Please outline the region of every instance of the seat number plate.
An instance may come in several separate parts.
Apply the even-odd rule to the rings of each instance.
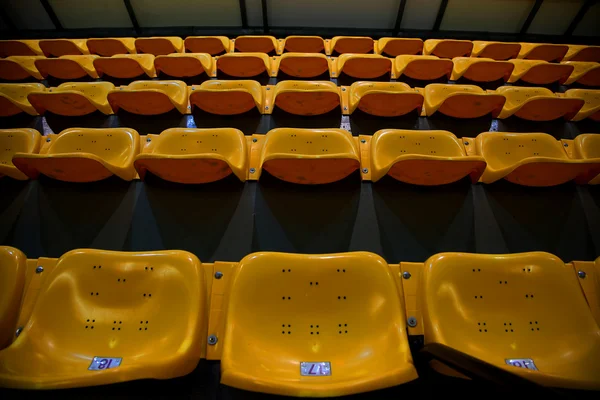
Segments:
[[[88,369],[89,370],[104,370],[114,368],[121,366],[122,358],[97,357],[94,357]]]
[[[301,362],[300,367],[300,371],[302,376],[331,376],[331,367],[330,362]]]
[[[516,367],[528,369],[537,371],[537,369],[532,359],[507,359],[505,360],[506,364]]]

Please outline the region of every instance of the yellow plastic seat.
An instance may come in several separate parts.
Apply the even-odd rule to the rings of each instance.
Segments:
[[[549,63],[541,60],[534,60],[516,59],[507,61],[515,66],[508,83],[513,83],[520,80],[528,83],[541,85],[550,84],[556,82],[560,84],[564,84],[574,70],[574,67],[566,64]]]
[[[574,45],[569,45],[568,50],[566,54],[563,59],[563,61],[579,61],[596,62],[600,62],[600,46]]]
[[[478,82],[492,82],[502,79],[507,82],[514,68],[514,64],[504,61],[497,61],[491,58],[477,57],[457,57],[452,60],[453,66],[451,80],[457,80],[463,77],[471,81]]]
[[[352,114],[357,108],[366,113],[377,116],[384,117],[395,117],[404,115],[416,111],[419,116],[422,109],[424,99],[422,94],[405,83],[399,82],[355,82],[350,86],[349,93],[349,114]]]
[[[105,57],[109,57],[120,54],[136,54],[135,43],[135,38],[129,37],[127,38],[89,38],[86,43],[90,54],[96,54]]]
[[[41,285],[33,311],[19,338],[9,347],[0,352],[0,386],[13,388],[34,389],[68,388],[100,385],[140,379],[168,379],[185,375],[194,370],[200,358],[206,329],[206,301],[205,276],[201,262],[192,254],[184,251],[120,252],[84,249],[70,251],[59,259],[54,269]]]
[[[600,122],[600,90],[571,89],[565,92],[565,97],[569,99],[579,99],[584,101],[583,105],[575,116],[570,120],[575,121],[579,121],[588,118]]]
[[[429,84],[425,87],[424,104],[425,111],[427,116],[431,116],[438,111],[446,115],[457,118],[477,118],[490,114],[495,118],[499,115],[506,100],[502,94],[490,93],[485,91],[478,86],[468,85]]]
[[[564,117],[567,121],[575,116],[584,104],[583,100],[572,98],[559,97],[548,89],[544,88],[502,86],[497,89],[496,92],[506,97],[506,102],[502,111],[498,117],[502,119],[515,115],[520,118],[536,121],[548,121]]]
[[[275,106],[290,114],[307,116],[320,115],[327,113],[341,106],[341,98],[339,89],[332,81],[297,81],[289,80],[278,83],[270,92],[272,94],[266,98],[265,105],[265,113],[270,114]]]
[[[323,184],[335,182],[345,178],[360,168],[359,149],[356,141],[348,131],[341,129],[310,129],[278,128],[269,131],[266,135],[254,135],[258,140],[257,160],[251,163],[256,166],[251,178],[255,180],[259,179],[263,169],[279,179],[289,182],[303,184]]]
[[[138,53],[145,53],[155,55],[153,56],[164,55],[174,53],[180,53],[184,52],[184,46],[182,38],[178,37],[149,37],[147,38],[139,38],[135,39],[135,48]]]
[[[110,105],[115,113],[121,108],[131,113],[143,115],[156,115],[166,113],[176,108],[180,113],[184,114],[188,112],[188,96],[186,84],[182,81],[171,80],[159,81],[142,81],[133,82],[127,86],[116,88],[108,93],[108,101]]]
[[[554,255],[540,252],[527,253],[499,255],[452,253],[443,253],[432,256],[425,263],[423,271],[423,311],[425,344],[440,343],[544,386],[598,390],[600,386],[600,330],[591,313],[573,270]],[[530,367],[522,366],[525,359]]]
[[[139,153],[140,145],[139,135],[135,130],[128,128],[112,128],[102,129],[80,128],[71,128],[63,131],[59,134],[50,134],[45,136],[45,140],[39,154],[27,153],[16,153],[12,159],[15,166],[31,179],[37,179],[40,173],[55,179],[68,182],[90,182],[99,181],[115,175],[126,181],[132,181],[136,176],[136,171],[133,165],[134,158]]]
[[[11,56],[39,56],[44,55],[39,45],[39,40],[0,40],[0,57],[4,58]]]
[[[258,52],[245,52],[243,53],[227,53],[216,58],[216,66],[217,70],[230,76],[244,78],[257,76],[264,73],[271,75],[271,59],[266,53]]]
[[[262,114],[263,102],[263,93],[261,85],[257,81],[249,80],[230,80],[226,81],[214,80],[208,80],[199,85],[193,85],[190,89],[190,103],[191,107],[195,106],[208,113],[220,115],[234,115],[249,112],[256,107]]]
[[[569,85],[576,82],[583,85],[587,86],[596,87],[600,86],[600,63],[594,62],[589,62],[567,61],[560,64],[570,65],[574,67],[573,71],[567,80],[564,84]]]
[[[39,41],[39,45],[45,56],[48,57],[52,56],[57,57],[68,55],[85,55],[90,53],[86,44],[86,39],[45,39]]]
[[[25,287],[25,281],[27,262],[26,256],[19,250],[15,248],[7,246],[0,246],[0,286],[3,290],[0,290],[0,351],[8,346],[14,337],[21,301]],[[3,136],[0,132],[0,141]]]
[[[401,55],[396,57],[395,64],[396,73],[398,77],[405,75],[412,79],[423,80],[433,80],[445,77],[450,78],[453,66],[452,60],[445,59],[441,59],[435,56],[427,55]]]
[[[135,78],[144,74],[151,78],[156,77],[156,72],[154,64],[155,57],[151,54],[118,54],[110,57],[100,57],[93,60],[93,64],[97,72],[100,77],[105,74],[111,77],[125,79]]]
[[[594,261],[573,261],[571,264],[578,275],[580,285],[584,293],[591,311],[600,327],[600,256]],[[579,274],[584,273],[583,277]]]
[[[27,181],[28,177],[16,168],[11,159],[15,153],[38,153],[40,148],[41,136],[37,130],[26,128],[19,128],[17,129],[0,129],[0,147],[2,150],[0,153],[0,177],[7,176],[14,179]],[[2,309],[6,299],[2,299],[3,295],[0,289],[0,350],[3,344],[2,337],[3,330],[2,316],[6,311]],[[0,263],[0,275],[3,273],[2,268],[2,263]],[[0,249],[0,259],[2,259],[2,253]],[[7,290],[10,288],[4,288]]]
[[[157,56],[154,61],[154,64],[157,72],[162,72],[170,76],[177,77],[191,77],[200,75],[205,73],[209,76],[214,76],[213,72],[214,68],[213,63],[213,58],[207,53],[175,53],[173,54]]]
[[[301,78],[311,78],[320,76],[326,73],[330,70],[330,63],[328,58],[324,54],[316,53],[302,53],[288,52],[290,53],[285,53],[276,59],[276,69],[284,73],[289,76]]]
[[[376,54],[341,54],[336,61],[335,75],[339,77],[343,73],[354,78],[367,79],[374,79],[388,74],[393,75],[392,78],[396,78],[393,72],[393,64],[392,59]]]
[[[372,53],[374,50],[374,42],[372,38],[368,37],[337,36],[332,38],[328,44],[329,49],[328,54],[336,53],[341,54],[347,53],[362,54]]]
[[[450,58],[470,56],[473,48],[473,42],[466,40],[440,39],[429,39],[424,42],[423,53],[424,55],[428,55],[432,54],[441,58]]]
[[[184,44],[186,50],[192,53],[207,53],[214,56],[229,51],[230,47],[230,41],[228,37],[224,36],[190,36],[185,39]]]
[[[477,153],[485,158],[488,166],[481,178],[482,183],[492,183],[503,178],[513,183],[526,186],[555,186],[573,180],[581,184],[586,183],[600,171],[600,158],[593,160],[583,160],[571,159],[566,152],[562,143],[550,135],[542,133],[483,132],[474,140]],[[595,170],[596,173],[590,176]]]
[[[487,163],[482,156],[468,156],[461,140],[448,131],[432,130],[411,130],[385,129],[375,132],[370,141],[371,180],[375,183],[387,174],[399,181],[419,185],[441,185],[455,182],[469,176],[472,182],[476,183],[482,175]]]
[[[318,36],[288,36],[283,40],[282,50],[286,52],[301,53],[321,53],[325,51],[325,42],[322,37]]]
[[[59,58],[44,58],[35,60],[35,65],[43,77],[51,76],[56,78],[65,80],[82,78],[86,76],[93,78],[98,78],[98,74],[94,68],[93,61],[100,57],[96,55],[72,55],[70,56],[62,56]]]
[[[79,116],[89,114],[98,110],[104,114],[109,115],[114,113],[107,99],[108,93],[115,88],[111,82],[81,82],[79,83],[64,83],[56,87],[45,90],[36,91],[29,93],[28,99],[31,104],[39,114],[44,114],[47,110],[57,115],[72,116]]]
[[[338,396],[370,391],[409,382],[417,378],[408,343],[401,285],[397,286],[392,270],[382,258],[372,253],[360,252],[339,254],[307,255],[262,252],[251,254],[243,259],[233,271],[231,290],[226,303],[226,326],[221,363],[221,383],[231,386],[257,392],[293,396],[312,397]],[[385,334],[373,341],[374,330]]]
[[[233,173],[243,182],[245,182],[249,164],[247,144],[243,132],[232,128],[204,129],[178,128],[164,130],[160,135],[148,135],[140,154],[136,156],[134,165],[142,180],[148,170],[163,179],[179,183],[192,184],[208,183],[223,179]]]
[[[506,60],[516,58],[521,50],[521,44],[518,43],[487,41],[473,41],[473,47],[471,56],[474,57],[490,58],[496,60]]]
[[[235,39],[234,43],[235,51],[240,52],[263,53],[277,52],[279,46],[277,40],[272,36],[258,36],[249,35],[245,36],[239,36]]]
[[[600,135],[596,134],[579,134],[573,141],[573,157],[577,159],[590,160],[600,160]],[[589,184],[600,184],[600,172],[597,176],[592,176],[588,183]],[[596,261],[598,275],[597,276],[600,280],[600,257]],[[599,298],[600,300],[600,291],[597,291]]]
[[[402,55],[414,55],[421,54],[423,49],[423,40],[416,38],[382,38],[377,41],[376,52],[378,54],[385,54],[389,56],[396,57]]]
[[[537,43],[521,43],[521,49],[518,55],[518,59],[523,59],[542,60],[550,62],[557,62],[561,61],[568,51],[568,45]]]
[[[45,58],[42,56],[10,56],[4,59],[0,59],[0,79],[9,80],[23,80],[32,77],[42,81],[44,79],[35,65],[36,60]]]
[[[40,83],[29,83],[25,84],[0,84],[0,117],[6,117],[25,112],[30,115],[39,115],[35,109],[30,103],[27,97],[29,93],[34,92],[45,91],[46,87]]]

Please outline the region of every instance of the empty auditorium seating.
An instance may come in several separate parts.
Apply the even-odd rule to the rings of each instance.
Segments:
[[[175,81],[162,80],[160,81],[135,81],[128,85],[113,89],[108,94],[108,101],[112,109],[116,113],[121,108],[128,112],[143,115],[156,115],[166,113],[176,108],[180,113],[184,114],[188,112],[188,94],[186,84],[182,81]]]
[[[213,58],[208,53],[173,53],[173,54],[157,56],[154,61],[154,64],[157,72],[161,72],[172,77],[181,77],[181,78],[197,76],[205,73],[209,76],[215,76],[216,74]]]
[[[521,48],[521,44],[519,43],[484,41],[473,41],[473,47],[471,56],[476,57],[490,58],[496,60],[505,60],[517,58]]]
[[[414,55],[421,54],[423,49],[423,40],[416,38],[382,38],[377,41],[376,50],[376,54],[382,54],[394,57],[402,55]]]
[[[582,100],[584,101],[583,105],[572,119],[574,121],[580,121],[584,119],[589,118],[595,121],[600,121],[600,90],[571,89],[565,92],[564,97],[571,100]]]
[[[551,63],[541,60],[514,59],[507,61],[515,66],[508,82],[513,83],[518,81],[522,81],[526,83],[544,85],[556,82],[560,84],[564,84],[574,70],[573,66],[564,64]]]
[[[39,41],[39,45],[45,56],[48,57],[52,56],[57,57],[68,55],[81,55],[90,54],[86,44],[86,39],[45,39]]]
[[[239,36],[235,39],[234,44],[235,51],[240,52],[267,53],[277,53],[279,46],[277,39],[272,36]]]
[[[0,40],[0,57],[17,56],[33,56],[44,55],[39,45],[39,40]]]
[[[188,36],[184,42],[185,50],[192,53],[207,53],[214,56],[229,51],[231,46],[229,38],[225,36]]]
[[[183,40],[179,37],[148,37],[146,38],[137,38],[134,43],[137,52],[151,54],[155,56],[176,53],[182,53],[184,50]]]
[[[38,114],[34,107],[30,103],[27,97],[29,93],[34,92],[45,91],[46,87],[42,84],[38,83],[29,83],[25,84],[0,84],[0,117],[6,117],[18,114],[24,112],[30,115],[36,115]]]
[[[455,182],[469,175],[473,183],[477,182],[485,169],[486,163],[482,156],[474,155],[467,155],[465,148],[461,140],[448,131],[444,131],[384,129],[378,131],[370,138],[366,136],[361,136],[361,148],[363,141],[368,142],[369,150],[369,167],[365,165],[363,156],[363,168],[368,168],[371,173],[371,181],[376,182],[387,174],[399,181],[419,185],[441,185]]]
[[[278,128],[269,131],[266,135],[253,135],[253,147],[249,179],[257,181],[260,177],[263,169],[279,179],[289,182],[303,184],[324,184],[334,182],[342,179],[359,169],[360,165],[358,142],[348,131],[341,129],[310,129]]]
[[[514,70],[514,65],[506,61],[497,61],[491,58],[487,58],[481,57],[477,58],[473,57],[457,57],[452,60],[453,64],[453,68],[451,78],[453,80],[457,80],[463,77],[471,81],[478,82],[491,82],[503,79],[506,83]]]
[[[216,65],[217,70],[229,76],[244,78],[245,77],[253,77],[265,73],[269,76],[271,75],[271,58],[263,52],[246,52],[242,53],[227,53],[217,58]]]
[[[393,60],[389,58],[376,54],[341,54],[335,61],[335,68],[331,76],[339,76],[343,73],[354,78],[367,79],[374,79],[385,75],[389,73],[394,80],[395,74],[393,70]]]
[[[100,77],[105,74],[111,77],[125,79],[135,78],[144,75],[144,74],[151,78],[156,77],[156,72],[154,64],[155,57],[151,54],[119,54],[109,57],[101,57],[93,59],[93,64],[97,72]]]
[[[568,45],[537,43],[521,43],[521,49],[518,55],[518,59],[523,59],[542,60],[550,62],[560,62],[568,51]]]
[[[428,55],[432,54],[441,58],[451,58],[457,57],[470,56],[473,48],[473,42],[466,40],[440,39],[429,39],[424,42],[423,53],[424,55]]]
[[[191,107],[197,107],[204,111],[212,114],[225,115],[232,115],[244,113],[257,108],[261,114],[263,111],[263,89],[257,81],[249,80],[230,80],[226,81],[214,80],[204,81],[201,85],[194,85],[190,87],[190,94],[189,98]]]
[[[14,81],[27,79],[31,77],[40,80],[44,79],[38,70],[35,64],[36,60],[44,58],[43,56],[10,56],[4,59],[0,59],[0,79]]]
[[[498,117],[502,119],[514,115],[520,118],[536,121],[548,121],[564,117],[567,121],[574,117],[584,104],[583,100],[575,98],[567,98],[558,96],[546,88],[537,88],[502,86],[495,91],[506,97],[506,102],[502,111]]]
[[[584,160],[600,160],[600,135],[596,134],[580,134],[573,140],[568,142],[572,152],[572,158]],[[593,170],[589,184],[600,184],[600,174],[593,176]],[[598,271],[597,278],[600,285],[600,258],[596,260]],[[600,298],[600,290],[594,290],[598,295],[598,301]],[[599,312],[598,316],[600,316],[600,307]],[[562,141],[566,143],[566,140]],[[600,305],[600,301],[597,304]]]
[[[25,279],[27,263],[27,258],[21,251],[15,248],[6,246],[0,246],[0,347],[0,351],[10,344],[15,333],[19,310],[25,287]],[[0,141],[3,141],[3,133],[0,133]],[[5,165],[0,165],[1,169]]]
[[[373,52],[374,48],[374,41],[369,37],[335,36],[328,43],[327,54],[342,54],[347,53],[364,54]]]
[[[600,62],[600,46],[574,45],[569,45],[568,50],[566,54],[563,59],[563,61],[579,61]]]
[[[330,68],[330,58],[321,53],[297,53],[291,52],[282,54],[281,56],[276,58],[273,69],[277,71],[280,71],[289,76],[300,78],[311,78],[318,77],[329,72]]]
[[[444,59],[440,59],[439,57],[430,55],[401,55],[396,57],[395,62],[395,67],[397,76],[400,77],[404,75],[410,78],[420,80],[433,80],[445,77],[450,78],[451,73],[453,68],[453,64],[452,60]]]
[[[275,87],[267,87],[267,95],[265,99],[265,114],[271,114],[275,106],[290,114],[308,116],[320,115],[332,111],[341,106],[341,101],[340,90],[333,82],[327,81],[290,81],[279,82]]]
[[[342,87],[343,94],[347,93],[348,98],[347,105],[348,110],[344,109],[344,113],[351,114],[357,109],[369,114],[381,117],[395,117],[407,114],[416,111],[418,116],[421,112],[424,99],[422,94],[415,89],[410,88],[407,84],[400,82],[355,82],[349,88]]]
[[[589,62],[567,61],[562,64],[570,65],[574,67],[574,69],[569,78],[564,84],[569,85],[576,82],[582,85],[593,87],[597,87],[600,86],[600,63],[594,62]]]
[[[148,135],[143,144],[141,153],[136,156],[134,166],[143,180],[147,170],[163,179],[175,182],[196,184],[213,182],[224,178],[234,173],[242,182],[246,181],[249,160],[246,139],[242,131],[231,128],[203,129],[180,128],[172,128],[164,131],[159,135]]]
[[[136,178],[136,173],[133,163],[135,156],[139,153],[140,143],[137,131],[127,128],[94,129],[88,128],[71,128],[63,131],[59,134],[52,134],[46,135],[39,153],[16,153],[12,159],[15,166],[31,179],[37,179],[40,173],[58,180],[70,182],[92,182],[102,180],[114,175],[128,181]]]
[[[119,54],[136,54],[135,43],[135,38],[127,37],[129,38],[89,38],[86,43],[90,54],[96,54],[104,57],[108,57]]]
[[[325,42],[322,37],[318,36],[287,36],[283,41],[282,47],[282,51],[286,52],[305,53],[321,53],[325,52]]]
[[[113,111],[107,100],[107,96],[110,91],[114,89],[114,85],[109,82],[82,82],[80,83],[65,83],[47,90],[43,87],[28,94],[27,98],[31,104],[39,114],[44,114],[47,110],[57,115],[72,116],[77,116],[86,115],[96,111],[99,111],[107,115],[112,114]]]
[[[65,80],[82,78],[88,76],[91,78],[98,78],[98,74],[94,68],[93,61],[100,56],[94,55],[66,55],[59,58],[44,58],[35,60],[35,65],[43,77],[51,76],[56,78]]]
[[[505,102],[504,94],[492,92],[487,92],[477,86],[471,85],[460,85],[430,84],[425,87],[424,94],[425,100],[424,105],[426,115],[431,116],[438,111],[446,115],[457,118],[476,118],[485,116],[491,114],[494,118],[499,115]]]
[[[19,128],[17,129],[0,129],[0,149],[3,149],[0,153],[0,178],[4,176],[19,180],[26,180],[29,178],[15,167],[11,159],[15,153],[38,153],[40,148],[41,136],[38,130],[26,128]],[[0,299],[0,348],[2,348],[2,334],[3,330],[2,315],[4,311],[1,310],[2,305],[7,303]],[[2,263],[0,263],[0,274],[2,274]],[[0,298],[2,295],[2,290],[0,290]]]

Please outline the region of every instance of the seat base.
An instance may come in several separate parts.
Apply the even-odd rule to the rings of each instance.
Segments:
[[[393,117],[405,115],[415,110],[420,114],[423,103],[423,97],[417,93],[375,93],[363,96],[359,101],[358,108],[362,111],[369,114],[382,117]]]
[[[308,116],[325,114],[333,110],[340,105],[340,99],[338,93],[326,92],[286,92],[277,95],[275,101],[275,105],[290,114]]]
[[[471,161],[417,160],[404,160],[394,164],[388,172],[390,176],[399,181],[412,184],[428,186],[449,184],[460,180],[469,175],[472,183],[476,183],[482,174],[487,164],[482,161]]]
[[[227,163],[221,160],[204,158],[188,159],[152,158],[138,158],[135,162],[135,167],[139,172],[141,179],[144,179],[146,171],[149,171],[162,179],[173,182],[185,184],[201,184],[214,182],[223,179],[232,174],[232,170]]]
[[[89,158],[75,157],[50,157],[48,158],[17,158],[13,159],[13,163],[22,171],[32,179],[36,179],[41,173],[54,179],[67,182],[75,182],[79,183],[101,181],[113,175],[103,164],[98,161]]]
[[[347,159],[275,159],[266,161],[263,165],[263,169],[267,171],[272,175],[282,180],[289,182],[303,184],[325,184],[335,182],[343,179],[359,169],[360,165],[357,160]]]
[[[190,103],[209,113],[219,115],[233,115],[245,113],[250,111],[256,107],[256,104],[251,94],[243,91],[225,91],[223,92],[194,92],[190,97]]]

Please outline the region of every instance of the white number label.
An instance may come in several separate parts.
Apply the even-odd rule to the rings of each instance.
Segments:
[[[331,367],[330,362],[301,362],[300,367],[300,371],[302,376],[331,376]]]
[[[532,359],[506,359],[505,361],[508,365],[516,367],[528,369],[537,371],[537,369]]]
[[[114,368],[121,366],[122,358],[97,357],[94,357],[88,369],[89,370],[104,370]]]

